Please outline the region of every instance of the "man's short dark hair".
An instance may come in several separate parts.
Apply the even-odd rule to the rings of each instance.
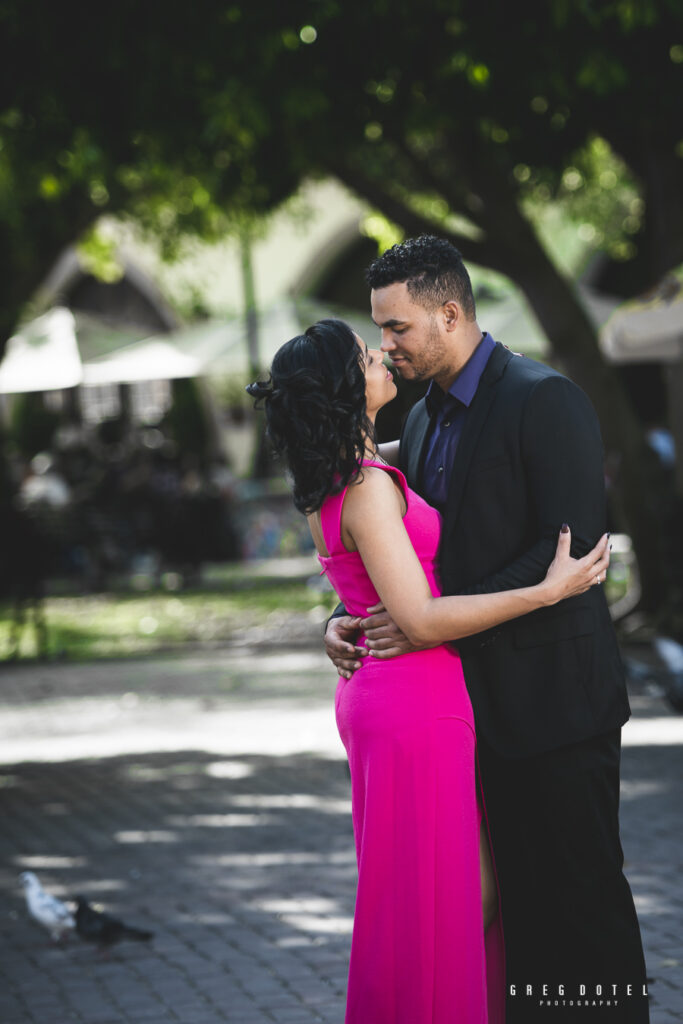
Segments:
[[[372,262],[365,272],[366,281],[371,289],[380,289],[395,283],[405,282],[409,294],[414,301],[432,312],[450,300],[456,300],[462,307],[468,320],[474,320],[476,316],[475,304],[470,278],[458,249],[445,239],[430,235],[423,235],[416,238],[408,239],[393,246]]]

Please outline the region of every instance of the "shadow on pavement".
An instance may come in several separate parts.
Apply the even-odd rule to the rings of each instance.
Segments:
[[[52,764],[20,764],[0,771],[0,812],[4,825],[0,838],[7,909],[0,929],[0,1016],[4,1023],[43,1021],[49,1004],[51,1024],[61,1021],[115,1022],[133,1020],[223,1021],[337,1021],[342,1013],[356,874],[350,814],[348,773],[344,762],[303,755],[285,757],[243,756],[216,758],[199,751]],[[48,891],[65,899],[80,891],[124,920],[155,931],[152,945],[120,944],[106,960],[76,939],[63,948],[50,947],[48,936],[27,915],[15,876],[25,869],[36,871]]]

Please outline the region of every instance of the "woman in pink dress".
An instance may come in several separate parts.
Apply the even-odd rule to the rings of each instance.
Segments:
[[[456,648],[448,643],[581,592],[604,577],[609,560],[607,535],[582,560],[569,557],[570,533],[560,534],[555,560],[541,585],[493,594],[441,597],[436,567],[441,525],[439,513],[407,487],[403,474],[381,460],[373,437],[377,411],[396,395],[396,387],[379,351],[372,351],[340,320],[323,320],[283,346],[274,357],[270,382],[250,385],[249,394],[264,400],[270,439],[289,465],[296,507],[306,514],[321,563],[349,614],[362,618],[380,600],[406,635],[424,648],[386,661],[367,657],[350,679],[339,677],[335,702],[337,723],[350,763],[353,823],[358,865],[358,884],[349,973],[345,1024],[503,1024],[505,1000],[501,913],[477,771],[474,719]]]

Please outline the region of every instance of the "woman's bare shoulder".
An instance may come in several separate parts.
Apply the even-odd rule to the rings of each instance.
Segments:
[[[350,510],[359,511],[371,510],[376,513],[380,507],[384,510],[387,505],[401,512],[401,491],[397,486],[393,474],[379,467],[365,466],[357,479],[350,484],[346,495],[345,504]]]

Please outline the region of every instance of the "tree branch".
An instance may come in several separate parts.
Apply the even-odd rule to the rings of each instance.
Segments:
[[[329,170],[350,189],[383,213],[388,218],[401,226],[411,234],[435,233],[446,237],[461,250],[466,260],[506,273],[505,267],[498,257],[494,248],[487,241],[474,239],[462,233],[446,228],[442,223],[434,221],[420,214],[390,194],[362,173],[343,164],[337,164]]]

